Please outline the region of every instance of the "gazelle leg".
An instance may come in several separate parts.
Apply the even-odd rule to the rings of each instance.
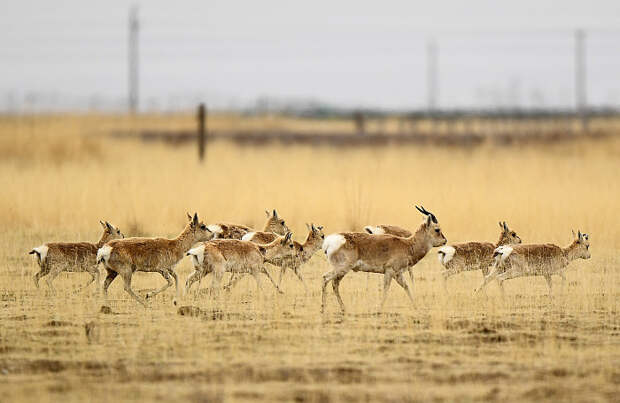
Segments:
[[[305,281],[302,276],[298,269],[294,269],[294,272],[295,274],[302,283],[304,287],[306,295],[308,292],[308,288]]]
[[[557,274],[561,277],[562,280],[561,291],[563,295],[566,291],[566,277],[564,272],[561,271]]]
[[[410,291],[409,287],[404,278],[403,273],[404,272],[400,272],[394,277],[396,281],[406,292],[412,304],[414,303],[413,297]]]
[[[495,270],[494,270],[488,275],[483,278],[483,282],[481,284],[475,291],[476,293],[481,291],[487,284],[498,277],[498,273],[497,269]]]
[[[91,275],[91,279],[88,281],[82,286],[77,288],[74,292],[74,293],[78,293],[80,292],[94,282],[99,283],[99,271],[96,271],[92,272],[87,272]]]
[[[164,291],[168,288],[173,284],[172,278],[170,274],[170,271],[166,270],[163,271],[159,273],[166,279],[167,283],[159,289],[148,293],[146,294],[146,298],[148,299]]]
[[[145,301],[134,293],[131,287],[132,273],[130,272],[126,272],[121,275],[123,279],[124,283],[124,288],[127,293],[131,296],[138,302],[145,307],[147,306]]]
[[[391,270],[387,270],[384,275],[384,283],[383,296],[382,301],[380,307],[380,311],[382,311],[384,306],[391,283],[393,277],[393,273]]]
[[[340,282],[344,276],[344,275],[337,277],[333,279],[332,285],[334,293],[337,299],[341,309],[341,312],[344,313],[345,309],[344,304],[341,297],[339,293],[339,286]]]
[[[262,274],[263,272],[272,283],[273,285],[280,294],[283,294],[283,292],[276,283],[271,276],[264,266],[261,268]]]
[[[201,270],[193,270],[195,271],[191,273],[186,280],[185,287],[185,295],[187,295],[190,289],[194,282],[199,281],[199,286],[200,284],[200,280],[204,277],[200,274],[202,274]]]
[[[109,287],[112,282],[118,275],[118,273],[109,269],[106,268],[107,273],[102,289],[103,287],[104,300],[106,304],[108,303],[107,296],[107,291]]]
[[[345,270],[335,268],[328,272],[323,275],[322,292],[322,297],[321,312],[323,314],[326,303],[326,289],[329,282],[340,276],[341,277],[347,274]],[[344,312],[344,306],[340,299],[341,307]]]
[[[261,283],[259,275],[259,270],[252,270],[252,275],[254,278],[256,282],[257,290],[257,295],[259,295],[261,294],[263,290],[262,289]]]
[[[408,270],[411,282],[411,291],[413,292],[415,285],[414,277],[413,272],[413,267],[408,267]]]
[[[233,272],[228,284],[224,287],[227,291],[231,291],[232,289],[237,283],[246,273],[237,273]]]
[[[278,281],[278,286],[282,285],[281,284],[282,279],[285,273],[287,268],[286,266],[282,266],[280,270]]]
[[[552,280],[551,275],[545,275],[545,280],[546,280],[549,291],[549,296],[552,297]]]
[[[33,276],[33,280],[35,284],[36,288],[39,288],[39,279],[47,275],[49,272],[48,270],[44,270],[42,267],[39,272],[38,272]]]
[[[58,275],[60,274],[60,271],[54,270],[50,272],[46,279],[46,284],[47,282],[48,286],[52,293],[56,294],[56,291],[53,285],[53,282]]]

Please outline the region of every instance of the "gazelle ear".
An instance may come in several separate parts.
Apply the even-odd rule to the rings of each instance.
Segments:
[[[273,216],[274,218],[278,218],[278,215],[276,210],[274,208],[273,211]]]
[[[503,223],[503,229],[507,232],[509,232],[509,229],[505,221]]]
[[[100,219],[99,223],[100,221],[100,224],[104,230],[107,228],[106,224],[102,221]]]
[[[267,210],[265,210],[266,215],[269,219],[271,215],[269,211]]]
[[[198,219],[197,213],[194,213],[193,219],[192,220],[192,224],[193,226],[197,226],[199,222]]]
[[[188,212],[186,212],[188,220],[189,221],[193,220],[192,219],[191,213],[190,215]]]
[[[287,233],[284,238],[283,243],[284,244],[290,241],[290,240],[292,236],[292,232],[287,232]]]
[[[107,227],[110,231],[113,231],[114,229],[110,223],[106,221],[105,223]]]
[[[316,230],[316,228],[312,222],[311,227],[312,231],[315,232]]]
[[[571,229],[572,235],[573,235],[573,239],[577,239],[577,235],[575,233],[573,229]]]
[[[310,224],[306,223],[305,224],[306,226],[309,231],[313,229],[312,228]]]
[[[498,223],[501,229],[502,228],[503,230],[503,225],[501,221],[499,222]]]
[[[584,239],[583,238],[582,234],[580,230],[578,230],[578,238],[580,241]]]

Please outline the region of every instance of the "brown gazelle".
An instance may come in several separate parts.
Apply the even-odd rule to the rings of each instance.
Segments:
[[[579,231],[577,235],[573,234],[574,240],[568,247],[562,248],[553,244],[532,244],[508,246],[499,246],[494,253],[494,262],[489,275],[485,277],[483,282],[476,291],[479,291],[496,278],[504,295],[503,282],[510,279],[527,276],[543,276],[547,282],[550,296],[552,291],[552,275],[557,275],[561,277],[564,285],[566,279],[564,269],[575,259],[587,259],[591,257],[589,250],[589,236]]]
[[[175,239],[155,238],[128,238],[109,242],[99,249],[97,256],[97,263],[103,262],[108,273],[103,286],[104,294],[107,298],[107,290],[112,281],[119,275],[123,278],[125,291],[142,305],[146,306],[145,301],[134,293],[131,287],[132,274],[137,271],[159,273],[167,280],[167,284],[158,290],[147,294],[147,298],[162,292],[172,285],[172,277],[175,283],[177,299],[179,295],[178,277],[174,270],[175,265],[184,257],[186,253],[194,244],[211,238],[212,234],[204,223],[200,222],[196,213],[193,217],[188,214],[189,221],[183,231]]]
[[[28,253],[37,255],[37,261],[40,267],[40,271],[34,275],[34,281],[37,288],[39,287],[39,280],[41,277],[48,276],[46,280],[50,290],[55,291],[52,282],[61,272],[86,272],[91,275],[91,279],[84,285],[77,290],[78,291],[88,286],[94,282],[99,285],[99,272],[96,261],[97,250],[107,242],[116,239],[123,238],[123,235],[119,229],[107,222],[100,221],[103,231],[100,240],[96,243],[81,242],[73,243],[46,243],[33,249]]]
[[[425,209],[415,206],[426,218],[415,233],[406,238],[389,235],[374,235],[366,233],[339,233],[330,235],[325,238],[322,247],[332,268],[332,270],[323,275],[321,312],[324,311],[326,300],[326,286],[332,280],[333,289],[342,311],[345,312],[344,304],[339,293],[339,283],[350,270],[384,274],[384,293],[381,305],[381,309],[385,302],[392,278],[406,291],[412,303],[413,299],[408,286],[403,277],[403,272],[423,258],[432,247],[444,245],[447,241],[442,232],[435,215]]]
[[[488,276],[489,268],[493,263],[493,257],[494,251],[498,246],[520,244],[521,240],[514,230],[510,230],[505,221],[499,223],[501,231],[498,241],[494,244],[489,242],[470,242],[444,246],[438,249],[438,259],[445,269],[442,273],[445,289],[447,280],[451,276],[466,271],[481,270],[484,276]]]
[[[379,235],[391,235],[401,237],[409,237],[413,234],[409,230],[393,225],[383,225],[371,226],[369,225],[364,227],[364,230],[370,234]],[[413,267],[409,267],[408,270],[411,281],[413,287],[414,282],[413,271]]]
[[[219,288],[223,272],[231,272],[235,274],[249,273],[255,278],[258,292],[261,288],[259,274],[263,273],[267,276],[277,290],[281,292],[278,286],[264,267],[264,263],[290,256],[295,252],[291,234],[289,231],[285,236],[277,236],[270,244],[260,245],[247,241],[227,239],[220,239],[204,242],[188,251],[187,255],[192,257],[194,272],[186,279],[185,291],[186,295],[193,283],[209,273],[214,275],[212,289]],[[236,282],[231,279],[230,287]]]
[[[277,286],[280,286],[283,277],[287,269],[291,269],[302,283],[307,293],[308,289],[307,286],[301,274],[300,269],[320,248],[325,237],[322,231],[324,226],[316,226],[313,224],[306,224],[309,232],[307,238],[303,244],[296,241],[294,243],[296,255],[272,261],[271,263],[281,268]],[[265,244],[273,241],[276,236],[274,233],[266,232],[253,232],[245,235],[243,240],[248,240],[258,244]]]
[[[208,225],[209,230],[214,234],[213,239],[242,239],[243,236],[254,231],[254,230],[246,226],[238,224],[217,223]],[[263,232],[272,232],[279,235],[285,235],[289,230],[286,225],[285,220],[278,216],[277,211],[273,209],[272,213],[266,210],[267,220],[263,228]]]

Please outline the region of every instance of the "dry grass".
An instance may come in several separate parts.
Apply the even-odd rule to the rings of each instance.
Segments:
[[[102,138],[102,131],[118,127],[138,129],[164,120],[97,117],[10,118],[0,122],[0,246],[0,391],[4,401],[163,400],[302,400],[512,400],[615,400],[620,392],[620,316],[618,309],[620,230],[618,224],[620,141],[616,139],[541,148],[482,148],[466,151],[413,147],[343,150],[293,147],[237,148],[220,142],[209,149],[206,164],[198,164],[194,148],[175,148]],[[107,219],[129,234],[174,235],[183,227],[185,211],[198,211],[207,222],[230,221],[260,226],[266,209],[276,207],[300,240],[305,234],[305,221],[325,225],[327,233],[361,228],[365,224],[391,223],[413,228],[422,220],[410,205],[422,203],[437,215],[449,241],[496,239],[498,220],[505,220],[528,242],[569,243],[571,227],[591,233],[592,259],[570,265],[567,290],[553,299],[547,298],[545,281],[537,277],[507,282],[505,302],[491,285],[487,297],[472,295],[481,278],[479,272],[452,277],[445,296],[434,251],[416,266],[415,307],[408,305],[404,292],[393,285],[384,314],[377,314],[380,278],[374,275],[350,274],[340,288],[350,313],[341,317],[330,291],[328,314],[320,316],[320,275],[328,269],[324,258],[317,254],[303,270],[312,291],[308,296],[291,273],[284,281],[285,295],[279,297],[265,280],[265,294],[257,299],[253,282],[245,278],[231,294],[216,302],[203,291],[189,296],[182,303],[199,308],[184,310],[181,316],[172,305],[172,290],[156,298],[146,311],[127,298],[119,283],[111,285],[112,314],[99,313],[101,302],[91,289],[77,296],[70,291],[89,278],[85,274],[62,275],[56,280],[57,296],[34,288],[31,278],[36,266],[27,252],[31,247],[50,240],[95,240],[98,236],[98,219]],[[133,282],[136,289],[151,289],[164,283],[157,275],[138,274]],[[192,126],[190,117],[171,117],[169,125]],[[186,259],[176,268],[183,282],[191,269]]]

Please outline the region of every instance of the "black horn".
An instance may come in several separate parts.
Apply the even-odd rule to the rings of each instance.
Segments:
[[[431,217],[432,222],[437,223],[438,223],[438,221],[433,213],[430,212],[423,207],[424,206],[418,207],[416,204],[416,209],[423,214]]]

